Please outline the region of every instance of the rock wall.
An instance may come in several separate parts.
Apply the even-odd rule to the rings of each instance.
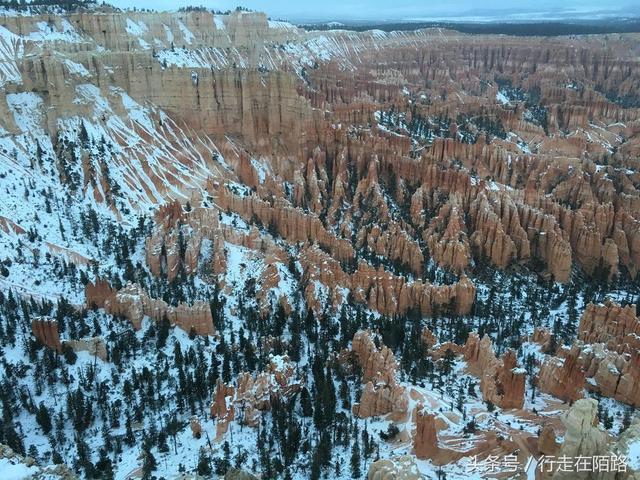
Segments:
[[[91,355],[99,358],[104,361],[108,361],[107,348],[103,339],[99,337],[92,337],[94,338],[89,338],[74,340],[65,340],[62,345],[71,347],[76,352],[81,351],[85,351]]]
[[[583,313],[578,328],[578,339],[586,343],[605,343],[609,350],[620,352],[632,352],[640,347],[640,321],[637,317],[635,305],[629,305],[622,307],[608,300],[604,305],[589,304]]]
[[[415,415],[416,421],[416,431],[413,446],[416,457],[420,459],[434,459],[439,450],[437,432],[435,420],[435,415],[427,412],[420,405],[416,407]]]
[[[637,350],[630,353],[620,354],[614,351],[608,350],[604,344],[593,344],[585,345],[581,342],[577,342],[570,348],[560,348],[556,356],[547,357],[541,367],[538,379],[538,385],[541,390],[566,401],[574,401],[583,397],[585,388],[603,395],[637,407],[640,403],[640,354]]]
[[[505,409],[514,408],[519,409],[523,407],[524,401],[526,374],[524,370],[517,367],[517,361],[515,351],[507,350],[502,359],[496,359],[490,338],[486,335],[480,340],[476,332],[471,332],[463,349],[464,356],[469,371],[480,378],[480,388],[484,401],[489,401],[498,406]]]
[[[542,391],[550,394],[565,401],[573,402],[583,397],[583,393],[585,382],[585,374],[580,364],[578,359],[580,352],[579,347],[574,347],[567,352],[564,358],[552,357],[548,357],[541,366],[537,382],[538,388]]]
[[[169,305],[161,299],[152,299],[138,285],[129,283],[126,287],[116,292],[112,290],[110,294],[106,294],[110,287],[99,281],[95,283],[88,282],[85,292],[88,304],[98,308],[103,308],[109,313],[122,316],[131,321],[135,329],[140,329],[143,318],[147,316],[157,323],[166,317],[172,325],[178,326],[187,332],[194,330],[199,335],[211,335],[215,334],[212,316],[209,304],[203,301],[196,301],[192,305],[180,304],[176,307]]]
[[[62,352],[62,344],[60,340],[57,321],[48,317],[40,317],[33,320],[31,324],[32,332],[36,339],[42,344],[54,350],[59,353]]]
[[[218,378],[214,395],[210,408],[211,417],[216,419],[216,440],[220,441],[228,429],[230,422],[236,420],[243,424],[252,427],[258,427],[262,411],[270,410],[273,402],[289,398],[300,390],[303,382],[295,377],[295,367],[289,360],[287,356],[273,356],[266,370],[254,376],[250,373],[242,373],[238,376],[236,386],[226,385]]]
[[[363,381],[365,385],[359,402],[353,406],[353,413],[361,418],[384,415],[390,413],[405,413],[408,408],[408,398],[404,388],[398,385],[396,378],[397,363],[393,353],[384,345],[380,348],[376,347],[370,331],[359,330],[354,336],[352,344],[352,349],[363,372]]]

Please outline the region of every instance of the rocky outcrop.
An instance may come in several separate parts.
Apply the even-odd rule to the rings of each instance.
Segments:
[[[547,357],[541,367],[537,381],[539,389],[565,401],[572,402],[582,398],[584,394],[585,378],[585,374],[583,369],[580,365],[579,359],[580,349],[575,346],[566,352],[564,358],[552,357]]]
[[[619,455],[623,455],[627,458],[628,470],[625,480],[640,480],[640,459],[637,455],[637,449],[640,442],[640,415],[636,414],[631,423],[618,438],[612,449],[615,452]],[[624,478],[624,475],[619,475]]]
[[[463,349],[463,353],[464,359],[467,363],[468,370],[474,375],[480,377],[485,370],[493,367],[497,361],[493,349],[492,342],[489,336],[485,334],[481,340],[477,332],[471,332],[468,337]]]
[[[291,242],[315,242],[330,251],[333,257],[339,261],[348,261],[354,257],[353,248],[348,241],[339,238],[327,231],[317,216],[305,213],[301,210],[293,207],[284,199],[278,199],[272,204],[252,195],[243,197],[234,194],[225,188],[218,190],[217,202],[220,208],[224,210],[228,209],[239,214],[245,221],[257,221],[263,226],[273,228],[277,234]]]
[[[600,394],[634,406],[640,405],[640,351],[636,350],[628,354],[620,354],[609,350],[601,344],[583,346],[577,345],[581,350],[579,360],[587,377],[586,387]]]
[[[224,480],[260,480],[256,476],[243,470],[236,468],[231,468],[225,473]]]
[[[430,349],[435,346],[438,342],[436,337],[431,331],[428,327],[424,326],[422,331],[421,334],[421,341],[424,346],[428,349]]]
[[[107,348],[103,339],[99,337],[65,340],[61,341],[58,330],[58,324],[56,320],[48,317],[38,317],[32,321],[32,330],[33,334],[38,341],[49,348],[59,353],[63,351],[65,347],[77,352],[84,351],[105,361],[107,360]]]
[[[404,388],[397,384],[396,377],[397,363],[392,351],[385,346],[377,347],[370,331],[360,331],[355,333],[352,345],[352,349],[363,372],[363,381],[365,385],[359,402],[353,406],[353,413],[361,418],[365,418],[392,413],[403,413],[407,411],[408,405],[408,398]]]
[[[295,367],[286,356],[272,356],[266,371],[261,372],[254,376],[249,373],[243,373],[238,376],[236,386],[226,385],[218,378],[213,399],[210,408],[210,416],[216,420],[216,439],[220,440],[227,431],[231,422],[235,419],[244,425],[257,428],[261,417],[261,412],[270,410],[273,402],[286,399],[298,392],[302,385],[301,381],[295,377]]]
[[[80,477],[70,469],[67,465],[63,464],[44,466],[39,465],[34,458],[21,455],[15,452],[8,445],[0,444],[0,459],[3,466],[3,474],[10,478],[25,478],[37,480],[78,480]]]
[[[550,456],[556,456],[560,449],[561,445],[558,441],[555,430],[551,424],[548,423],[543,426],[542,430],[538,439],[538,448],[539,452],[543,455]]]
[[[486,335],[480,340],[476,332],[471,332],[464,347],[464,357],[467,362],[467,367],[470,372],[480,378],[480,387],[484,401],[489,401],[502,408],[522,408],[524,400],[526,375],[524,369],[518,368],[516,356],[514,351],[508,350],[501,359],[496,358],[490,338]]]
[[[585,345],[578,340],[571,348],[563,347],[558,349],[556,356],[548,356],[540,368],[538,379],[538,385],[541,390],[566,401],[574,401],[583,396],[585,388],[606,397],[612,398],[628,404],[637,406],[640,401],[640,353],[636,350],[629,353],[620,353],[610,350],[603,344],[598,343]]]
[[[597,414],[598,402],[593,399],[581,399],[576,401],[563,418],[563,422],[566,428],[564,439],[559,455],[572,458],[583,457],[591,457],[601,455],[610,455],[609,445],[611,441],[610,437],[604,432],[597,428],[598,421]],[[580,479],[597,478],[598,473],[590,472],[558,471],[553,475],[553,479]]]
[[[640,321],[636,315],[635,305],[628,305],[623,307],[608,300],[604,305],[589,304],[583,313],[578,328],[578,338],[585,343],[605,343],[609,350],[620,352],[631,352],[640,348]]]
[[[518,409],[522,408],[524,404],[525,386],[526,377],[525,370],[517,367],[516,353],[512,350],[508,350],[500,361],[497,362],[482,375],[481,379],[480,388],[483,396],[483,400],[489,401],[498,406],[505,409],[513,408]]]
[[[391,413],[403,413],[407,411],[408,405],[408,400],[404,388],[398,385],[389,385],[377,383],[369,381],[364,386],[359,402],[353,406],[353,414],[361,418],[366,418],[379,416]]]
[[[551,354],[555,353],[548,350],[552,349],[555,343],[553,338],[553,334],[548,330],[540,327],[536,327],[533,333],[530,337],[530,341],[538,344],[542,347],[542,351]]]
[[[69,346],[74,352],[85,351],[90,355],[95,356],[104,361],[108,361],[107,346],[103,339],[99,337],[94,337],[90,338],[86,338],[74,340],[66,340],[63,342],[63,346]]]
[[[194,331],[199,335],[214,335],[214,329],[212,316],[209,304],[203,301],[196,301],[192,305],[180,304],[176,307],[169,305],[161,299],[152,299],[136,284],[129,284],[118,292],[111,290],[110,295],[105,294],[107,288],[102,281],[94,284],[90,282],[86,289],[87,304],[95,307],[102,308],[114,315],[120,315],[131,321],[135,329],[140,329],[143,318],[147,316],[157,323],[166,317],[170,323],[188,332]]]
[[[352,343],[352,350],[355,354],[362,371],[362,382],[368,382],[372,380],[377,380],[389,384],[395,382],[397,363],[393,352],[387,347],[383,345],[379,348],[375,344],[370,331],[359,330],[354,336]]]
[[[463,315],[470,313],[475,297],[475,285],[464,275],[458,283],[450,285],[433,285],[418,281],[408,282],[402,277],[395,276],[381,269],[376,269],[368,265],[360,263],[357,270],[351,277],[351,285],[356,298],[367,302],[370,307],[384,314],[393,315],[406,313],[410,308],[418,308],[423,315],[430,315],[437,310],[453,310],[456,314]]]
[[[471,258],[471,251],[466,232],[466,228],[460,205],[461,201],[457,196],[451,195],[448,202],[441,208],[437,216],[432,219],[429,226],[424,235],[431,254],[436,261],[442,266],[446,266],[457,272],[463,271],[469,265]]]
[[[416,431],[413,444],[415,455],[421,459],[434,459],[438,453],[439,449],[435,417],[434,413],[428,413],[421,405],[417,405],[415,413],[416,423]]]
[[[189,422],[191,431],[194,438],[198,439],[201,437],[202,433],[202,426],[197,416],[192,416]]]
[[[49,317],[40,317],[33,320],[31,325],[33,336],[42,344],[54,350],[59,353],[62,352],[62,344],[60,340],[57,321]]]
[[[218,379],[216,385],[214,397],[210,406],[210,417],[216,420],[216,438],[219,439],[227,432],[230,422],[234,420],[235,411],[233,401],[235,393],[235,388],[224,384],[221,379]]]

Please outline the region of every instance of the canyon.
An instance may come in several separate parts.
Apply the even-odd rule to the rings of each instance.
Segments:
[[[96,6],[66,10],[0,10],[0,316],[2,399],[8,421],[0,436],[0,458],[45,471],[77,470],[79,478],[94,478],[107,471],[117,478],[157,475],[244,475],[240,468],[264,478],[330,478],[413,479],[445,473],[448,478],[468,478],[469,462],[498,456],[513,459],[516,478],[570,478],[534,470],[543,455],[596,455],[612,452],[630,457],[627,479],[637,478],[638,419],[631,414],[640,404],[640,320],[635,309],[640,292],[640,34],[545,36],[471,35],[441,28],[394,31],[311,30],[241,9],[222,14],[199,8],[170,12],[133,11]]]

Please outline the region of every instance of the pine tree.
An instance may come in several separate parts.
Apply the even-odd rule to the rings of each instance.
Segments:
[[[351,457],[350,464],[351,462],[351,474],[352,478],[356,479],[361,477],[361,467],[360,463],[361,463],[360,451],[359,446],[358,437],[356,434],[355,440],[352,446]]]
[[[199,455],[197,467],[197,473],[202,476],[207,476],[211,475],[212,471],[211,465],[211,461],[203,446],[199,451]]]
[[[125,443],[129,446],[133,446],[135,443],[135,436],[132,427],[132,421],[130,416],[128,412],[126,414],[125,429],[126,427],[125,439]]]
[[[167,434],[163,431],[159,431],[157,439],[157,443],[158,451],[162,453],[165,453],[169,451],[169,448],[167,442]]]
[[[169,319],[165,313],[160,321],[157,333],[157,346],[159,350],[165,347],[167,338],[169,334],[170,324]]]
[[[99,459],[95,466],[96,469],[100,474],[99,478],[107,480],[113,479],[114,477],[113,465],[111,459],[109,458],[105,449],[101,449]]]
[[[151,478],[151,473],[156,469],[157,465],[156,460],[148,447],[143,453],[144,458],[143,459],[143,464],[142,469],[143,479],[147,479]]]
[[[36,413],[36,420],[42,429],[45,434],[49,434],[52,428],[52,424],[51,419],[49,412],[47,408],[43,402],[41,402]]]
[[[313,414],[313,408],[310,394],[307,388],[303,387],[300,395],[300,402],[302,410],[303,417],[311,417]]]

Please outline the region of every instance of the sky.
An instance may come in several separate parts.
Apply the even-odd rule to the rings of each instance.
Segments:
[[[422,0],[264,0],[107,0],[107,2],[122,8],[146,8],[158,10],[174,10],[183,6],[200,5],[217,10],[228,10],[240,5],[256,10],[265,12],[273,18],[286,19],[293,21],[316,20],[364,20],[443,19],[461,17],[465,19],[513,19],[543,19],[578,18],[597,16],[617,16],[627,13],[640,14],[640,0],[613,1],[606,0],[485,0],[481,2],[482,7],[478,8],[479,0],[434,1]]]

